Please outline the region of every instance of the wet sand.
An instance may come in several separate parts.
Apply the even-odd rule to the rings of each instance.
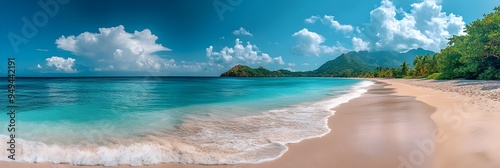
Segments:
[[[390,95],[395,89],[382,88],[386,85],[381,83],[377,83],[366,93],[361,97],[353,100],[334,109],[337,113],[329,119],[329,127],[333,130],[324,137],[306,140],[296,144],[290,144],[288,152],[276,160],[255,165],[257,167],[328,167],[333,168],[352,167],[367,168],[365,167],[378,168],[398,167],[401,163],[398,157],[403,157],[409,154],[415,147],[413,140],[418,139],[425,139],[433,136],[432,131],[436,128],[430,117],[435,108],[418,101],[413,97]],[[433,161],[427,155],[426,159],[421,167],[429,167]],[[247,167],[253,167],[253,165]]]
[[[222,165],[161,164],[149,166],[140,166],[146,168],[161,168],[165,167],[180,168],[196,167],[201,168],[250,168],[254,167],[265,168],[287,167],[298,168],[310,167],[321,168],[364,168],[368,167],[379,168],[402,168],[437,167],[441,168],[482,167],[486,168],[500,167],[500,130],[499,103],[489,99],[472,98],[455,93],[446,92],[408,85],[398,80],[379,80],[390,85],[379,82],[373,86],[364,95],[334,109],[336,113],[329,120],[328,124],[332,131],[323,137],[305,140],[295,144],[289,144],[289,150],[281,157],[272,161],[256,164]],[[74,166],[65,164],[0,162],[0,167],[4,168],[93,168],[102,166]],[[131,166],[116,166],[122,168]]]

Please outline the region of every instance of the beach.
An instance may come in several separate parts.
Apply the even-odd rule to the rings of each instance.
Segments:
[[[239,168],[312,167],[318,168],[325,167],[366,167],[381,168],[392,167],[421,168],[427,167],[445,168],[452,167],[457,168],[476,167],[487,168],[500,167],[500,126],[500,110],[498,81],[461,81],[457,80],[449,81],[418,80],[381,79],[373,79],[376,83],[369,88],[362,96],[334,108],[335,114],[328,119],[328,125],[332,131],[323,137],[307,139],[297,143],[288,144],[289,149],[280,157],[274,160],[255,164],[213,165],[200,165],[167,163],[148,166],[138,166],[145,168],[161,168],[165,167],[180,168],[194,167],[205,168]],[[67,164],[0,162],[0,168],[94,168],[103,166],[75,166]],[[131,167],[128,165],[114,166],[120,168]]]
[[[382,81],[393,85],[389,86],[397,89],[396,95],[411,95],[416,97],[416,99],[434,107],[437,109],[431,116],[437,127],[437,133],[440,138],[435,140],[435,162],[433,167],[440,168],[454,167],[455,168],[478,167],[487,168],[500,167],[500,141],[500,104],[498,100],[500,96],[500,82],[496,81],[478,81],[456,80],[451,81],[401,80],[382,80]]]

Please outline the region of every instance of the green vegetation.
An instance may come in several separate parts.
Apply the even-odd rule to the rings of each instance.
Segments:
[[[221,77],[278,77],[283,75],[280,75],[280,71],[270,71],[262,67],[262,66],[258,68],[254,69],[251,68],[247,66],[241,65],[237,65],[221,75]]]
[[[432,74],[428,76],[427,75],[427,79],[442,79],[440,78],[442,74],[443,73],[434,73]]]
[[[449,39],[449,46],[444,49],[439,53],[431,57],[429,56],[417,56],[414,61],[416,76],[420,76],[431,75],[426,78],[437,79],[449,79],[460,78],[473,79],[496,80],[500,80],[500,7],[496,7],[495,12],[485,15],[483,19],[472,22],[471,24],[466,26],[465,35],[455,36]],[[441,72],[443,74],[434,74],[437,72]]]
[[[335,59],[327,62],[314,71],[298,72],[293,72],[286,70],[270,71],[261,67],[255,69],[245,66],[239,65],[222,74],[221,76],[271,77],[361,77],[370,78],[374,77],[385,78],[401,78],[452,79],[459,78],[493,80],[500,80],[500,6],[495,8],[493,13],[485,15],[483,19],[477,20],[466,26],[465,35],[455,36],[449,39],[448,46],[440,51],[440,53],[435,53],[421,49],[411,50],[405,53],[400,53],[393,51],[380,51],[370,52],[366,51],[356,52],[349,52],[341,55]]]
[[[439,55],[439,62],[441,65],[441,72],[443,72],[443,78],[447,78],[486,79],[493,79],[500,80],[500,7],[495,7],[495,12],[485,15],[483,19],[472,22],[471,24],[466,26],[466,35],[459,36],[455,36],[449,39],[449,46],[441,51]]]
[[[349,52],[341,55],[335,59],[327,62],[321,66],[316,70],[312,71],[314,76],[323,76],[346,77],[371,77],[375,74],[368,71],[372,71],[378,67],[396,68],[400,66],[403,62],[409,62],[413,60],[416,55],[433,54],[433,52],[421,49],[416,49],[404,53],[400,53],[395,51],[378,51],[370,52],[366,51],[354,52]],[[407,73],[410,68],[410,65],[406,63],[405,70]]]

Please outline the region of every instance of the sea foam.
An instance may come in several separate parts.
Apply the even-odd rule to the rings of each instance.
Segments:
[[[195,116],[191,117],[174,129],[168,131],[162,130],[150,131],[141,136],[130,138],[106,138],[96,142],[85,142],[70,144],[44,143],[16,138],[16,161],[33,163],[37,162],[68,163],[76,165],[102,165],[106,166],[125,165],[137,166],[161,163],[219,164],[257,163],[276,159],[288,150],[286,144],[299,142],[305,139],[324,136],[331,131],[327,124],[328,118],[334,114],[333,108],[352,99],[360,96],[367,91],[366,87],[373,85],[372,81],[364,81],[357,84],[344,94],[339,95],[316,102],[299,104],[282,108],[262,112],[256,115],[252,115],[227,119],[221,119],[217,117],[205,116],[206,117]],[[7,152],[0,152],[0,160],[9,161]],[[5,135],[0,135],[0,142],[7,142],[10,138]],[[6,151],[7,145],[1,145],[0,150]]]

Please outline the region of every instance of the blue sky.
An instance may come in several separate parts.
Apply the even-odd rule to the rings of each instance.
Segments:
[[[315,69],[325,62],[332,59],[344,52],[366,50],[394,50],[402,52],[412,49],[421,48],[438,51],[446,46],[446,39],[452,35],[463,34],[463,27],[475,20],[482,18],[483,14],[492,12],[494,7],[500,5],[500,0],[382,0],[360,1],[318,0],[314,1],[302,0],[291,1],[279,0],[270,2],[265,0],[191,0],[166,1],[146,0],[139,1],[125,0],[119,1],[73,0],[4,1],[0,7],[0,35],[0,56],[5,57],[16,56],[17,76],[88,76],[111,75],[137,75],[216,76],[237,64],[244,64],[253,67],[263,66],[271,70],[284,69],[299,71]],[[6,69],[6,65],[0,65],[1,69]]]

